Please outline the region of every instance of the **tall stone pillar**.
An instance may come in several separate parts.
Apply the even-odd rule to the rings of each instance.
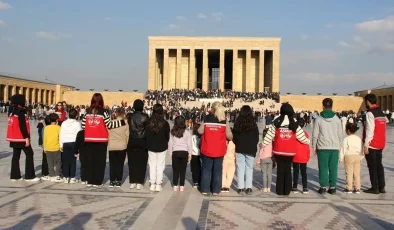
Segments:
[[[163,89],[166,90],[168,89],[168,85],[169,79],[168,80],[169,72],[169,50],[168,48],[164,48],[163,65]]]
[[[33,88],[32,93],[32,101],[31,99],[32,103],[37,103],[36,98],[36,88]]]
[[[30,104],[31,101],[30,100],[30,88],[26,88],[26,93],[25,98],[26,96],[26,102],[27,100]]]
[[[260,49],[259,60],[259,71],[258,78],[259,76],[258,82],[259,86],[258,87],[258,91],[260,92],[264,92],[264,86],[265,88],[264,81],[264,53],[265,55],[263,48],[261,51]]]
[[[4,102],[8,102],[10,100],[9,95],[9,85],[5,85],[4,92]]]
[[[15,83],[12,87],[12,95],[15,95],[16,93],[16,87]]]
[[[240,86],[241,86],[238,81],[238,70],[237,72],[238,64],[238,51],[239,50],[235,49],[233,51],[233,73],[232,86],[232,90],[236,91],[240,91]]]
[[[37,92],[38,94],[38,99],[37,97],[38,101],[36,102],[40,103],[43,103],[42,96],[42,92],[41,94],[42,90],[40,89],[39,88]]]
[[[203,49],[203,68],[202,85],[202,89],[206,91],[209,87],[209,77],[208,60],[208,49]]]
[[[177,89],[181,89],[182,88],[181,84],[182,72],[182,49],[177,48],[176,61],[176,78],[175,85]]]
[[[251,51],[252,50],[248,49],[246,51],[246,58],[245,56],[246,62],[246,66],[245,64],[246,71],[246,75],[244,76],[243,83],[245,84],[244,87],[246,92],[254,92],[254,83],[255,79],[252,75],[251,66],[252,65],[251,58]]]
[[[273,50],[273,65],[272,88],[272,92],[279,92],[279,87],[280,65],[279,60],[280,62],[280,55],[279,46],[277,49]]]
[[[195,89],[196,87],[196,76],[195,59],[195,51],[194,49],[190,49],[189,66],[189,89]]]
[[[225,88],[225,70],[224,63],[225,51],[224,49],[220,49],[220,62],[219,69],[220,67],[219,72],[220,70],[219,75],[219,88],[222,92]]]
[[[148,69],[149,67],[148,74],[148,89],[156,89],[156,72],[157,70],[155,69],[156,51],[154,48],[149,47],[149,52]]]

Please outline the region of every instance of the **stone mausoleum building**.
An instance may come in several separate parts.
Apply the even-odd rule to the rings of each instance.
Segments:
[[[161,37],[152,36],[148,38],[149,42],[148,89],[162,90],[173,89],[190,89],[199,88],[204,90],[215,89],[231,89],[236,91],[251,92],[279,92],[280,46],[281,38],[249,37],[185,37],[181,36]]]

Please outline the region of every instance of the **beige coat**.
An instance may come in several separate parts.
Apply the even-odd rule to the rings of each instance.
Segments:
[[[109,130],[108,149],[109,151],[116,150],[125,150],[127,147],[129,136],[129,127],[127,124],[124,126],[122,126],[118,128],[111,129]]]

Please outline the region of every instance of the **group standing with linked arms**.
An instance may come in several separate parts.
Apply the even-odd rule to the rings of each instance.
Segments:
[[[360,170],[361,160],[366,157],[372,187],[364,192],[374,194],[385,193],[384,169],[382,163],[382,154],[386,141],[386,117],[376,104],[376,96],[372,94],[365,95],[365,101],[368,111],[363,119],[363,135],[362,139],[355,135],[359,127],[356,121],[351,118],[344,124],[333,111],[333,101],[329,97],[322,101],[323,111],[315,119],[310,140],[307,132],[303,130],[306,122],[302,119],[296,120],[293,107],[287,103],[282,104],[279,115],[263,132],[263,138],[259,140],[259,130],[254,118],[252,110],[248,105],[242,107],[232,130],[225,116],[225,109],[220,102],[214,102],[204,120],[192,128],[187,126],[185,118],[181,116],[176,116],[172,130],[164,117],[164,110],[162,104],[156,104],[150,117],[143,112],[144,104],[140,99],[133,102],[134,113],[126,115],[123,108],[117,108],[113,120],[104,107],[104,100],[101,94],[97,93],[92,96],[91,104],[81,122],[77,121],[78,113],[74,108],[69,111],[67,119],[62,108],[40,120],[38,125],[39,143],[43,147],[42,170],[42,179],[54,182],[76,183],[77,157],[80,162],[80,181],[90,187],[97,187],[103,185],[108,151],[110,187],[121,187],[123,179],[123,171],[126,155],[128,159],[130,189],[142,189],[145,182],[147,165],[149,165],[150,191],[161,192],[167,155],[172,162],[172,183],[174,192],[185,192],[186,170],[189,161],[192,174],[192,186],[199,189],[203,195],[225,193],[230,191],[236,169],[238,194],[253,195],[253,173],[255,162],[260,166],[263,176],[263,192],[271,192],[272,177],[273,169],[276,168],[276,194],[288,196],[291,192],[298,193],[298,180],[301,172],[303,194],[308,194],[307,164],[310,159],[311,152],[317,156],[319,172],[319,193],[323,194],[327,192],[334,195],[337,191],[338,165],[344,165],[346,173],[346,188],[343,192],[359,194],[361,189]],[[39,181],[34,172],[33,152],[30,142],[30,128],[24,107],[25,99],[23,95],[14,95],[11,100],[13,109],[8,119],[7,140],[13,149],[11,180],[16,181],[22,179],[19,167],[20,152],[25,152],[26,158],[25,181]]]

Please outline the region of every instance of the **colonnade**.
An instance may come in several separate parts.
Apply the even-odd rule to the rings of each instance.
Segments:
[[[230,89],[237,91],[250,92],[262,92],[266,91],[275,92],[279,92],[279,49],[274,49],[268,50],[264,49],[252,48],[248,49],[244,48],[233,49],[215,48],[190,48],[162,47],[158,48],[154,47],[150,47],[149,51],[148,88],[157,90],[180,89],[192,89],[199,88],[206,90],[217,88],[221,90]]]
[[[12,85],[2,84],[0,84],[0,100],[2,100],[6,102],[10,100],[12,95],[17,94],[21,94],[25,95],[26,99],[27,102],[32,103],[36,103],[51,104],[55,103],[55,90],[42,88],[20,86],[16,84]]]

